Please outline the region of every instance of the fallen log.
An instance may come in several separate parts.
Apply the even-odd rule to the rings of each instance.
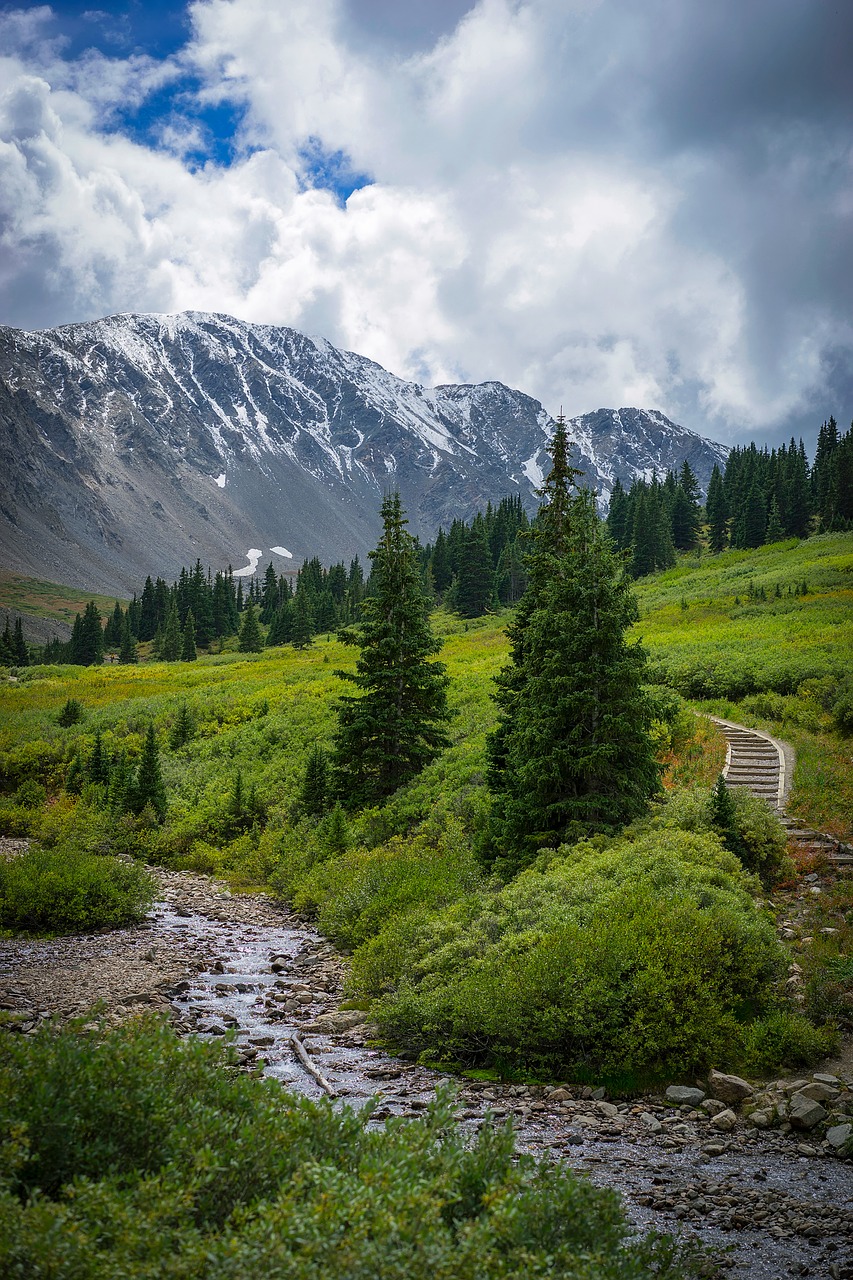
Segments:
[[[311,1060],[304,1045],[298,1035],[293,1035],[289,1042],[296,1056],[306,1071],[311,1075],[330,1098],[337,1098],[337,1093],[334,1087],[321,1073]]]

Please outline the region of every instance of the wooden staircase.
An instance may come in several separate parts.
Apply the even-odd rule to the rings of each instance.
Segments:
[[[726,763],[722,772],[728,785],[744,787],[763,800],[776,812],[787,832],[788,838],[806,853],[825,858],[835,866],[853,866],[853,846],[842,842],[829,835],[811,830],[798,819],[785,811],[793,773],[794,753],[791,747],[767,734],[712,716],[711,720],[720,728],[727,741]]]

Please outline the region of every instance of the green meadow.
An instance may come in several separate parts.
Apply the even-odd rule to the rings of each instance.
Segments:
[[[433,615],[450,681],[452,746],[412,782],[376,808],[311,816],[300,811],[299,800],[308,753],[333,738],[336,699],[346,688],[334,672],[354,668],[355,651],[326,635],[301,652],[285,646],[249,656],[228,651],[190,663],[28,668],[0,682],[0,831],[33,837],[42,859],[58,859],[63,868],[127,852],[139,860],[222,875],[242,889],[271,888],[312,918],[352,959],[350,999],[371,1009],[386,1043],[421,1060],[513,1076],[608,1081],[624,1088],[717,1065],[759,1071],[816,1059],[837,1042],[839,1004],[794,1012],[779,992],[789,959],[761,902],[775,881],[790,875],[781,828],[758,801],[738,800],[743,862],[731,853],[712,824],[709,793],[724,760],[723,741],[696,708],[763,725],[792,740],[799,751],[793,803],[806,819],[841,835],[850,834],[851,742],[841,731],[852,635],[853,537],[833,534],[798,543],[685,559],[675,569],[637,584],[641,618],[634,630],[650,651],[664,788],[647,815],[619,834],[544,852],[532,867],[503,884],[478,856],[491,805],[484,777],[486,735],[494,724],[493,679],[507,658],[506,614],[467,622],[445,612]],[[153,722],[168,801],[166,819],[115,811],[107,784],[86,779],[97,736],[108,759],[136,762]],[[0,871],[0,924],[26,919],[27,884],[5,885]],[[82,720],[63,728],[58,718],[69,697],[82,704]],[[186,741],[174,736],[181,715],[191,726]],[[850,942],[846,928],[832,945],[840,953]]]

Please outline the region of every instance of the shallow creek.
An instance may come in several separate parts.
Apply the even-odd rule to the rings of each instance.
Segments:
[[[789,1275],[853,1280],[853,1167],[836,1159],[798,1154],[795,1139],[775,1133],[740,1129],[709,1155],[707,1117],[684,1116],[678,1133],[669,1122],[653,1133],[640,1117],[656,1105],[653,1099],[605,1102],[583,1098],[577,1089],[561,1101],[552,1101],[544,1089],[456,1081],[458,1124],[473,1132],[490,1114],[497,1121],[511,1116],[521,1148],[566,1161],[600,1185],[610,1186],[623,1194],[630,1219],[639,1226],[687,1232],[726,1252],[728,1275],[772,1280]],[[298,1033],[314,1065],[338,1095],[334,1105],[358,1107],[376,1096],[371,1126],[391,1116],[417,1117],[448,1077],[395,1058],[364,1043],[369,1031],[357,1011],[340,1011],[343,964],[332,948],[313,929],[280,911],[281,924],[249,922],[245,911],[220,920],[173,904],[158,907],[149,928],[170,943],[209,957],[207,970],[180,984],[171,998],[179,1031],[209,1037],[232,1034],[245,1065],[257,1065],[290,1089],[318,1099],[324,1091],[299,1061],[290,1041]]]

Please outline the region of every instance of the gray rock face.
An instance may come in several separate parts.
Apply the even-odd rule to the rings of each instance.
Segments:
[[[530,512],[549,461],[545,449],[554,425],[541,403],[498,382],[425,388],[396,377],[371,361],[286,328],[247,324],[219,314],[119,316],[37,333],[0,328],[0,546],[7,566],[31,575],[111,591],[139,588],[148,572],[169,576],[198,557],[213,568],[242,567],[247,548],[261,549],[260,573],[270,558],[279,570],[316,554],[326,562],[363,554],[376,543],[382,493],[397,487],[409,514],[410,529],[423,539],[505,496],[519,495]],[[689,461],[702,487],[727,452],[651,410],[599,410],[567,423],[585,479],[607,499],[617,475],[625,485]],[[272,549],[279,546],[294,554],[291,562]]]
[[[709,1091],[713,1097],[730,1104],[736,1104],[752,1096],[754,1091],[751,1085],[745,1080],[737,1076],[726,1074],[711,1070],[708,1077]]]

